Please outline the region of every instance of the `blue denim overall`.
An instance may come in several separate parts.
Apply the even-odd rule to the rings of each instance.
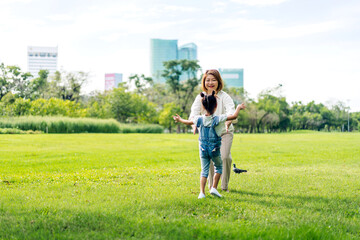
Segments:
[[[208,127],[203,125],[203,117],[198,118],[197,126],[199,130],[199,148],[201,164],[201,177],[207,178],[209,173],[210,160],[214,161],[215,173],[222,174],[222,161],[220,153],[221,142],[221,138],[216,133],[215,128],[219,123],[219,116],[214,116],[212,119],[211,126]]]

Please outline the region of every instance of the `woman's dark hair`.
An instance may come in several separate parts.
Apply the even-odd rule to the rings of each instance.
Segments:
[[[215,91],[213,91],[211,95],[205,95],[204,93],[200,93],[200,95],[202,98],[201,102],[206,111],[211,115],[214,113],[217,106],[217,100],[215,96]]]

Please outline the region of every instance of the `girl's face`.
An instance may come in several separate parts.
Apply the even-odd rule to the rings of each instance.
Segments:
[[[211,94],[213,90],[214,91],[217,92],[218,85],[218,81],[217,80],[214,76],[209,74],[206,78],[205,81],[205,87],[207,90],[207,94]]]

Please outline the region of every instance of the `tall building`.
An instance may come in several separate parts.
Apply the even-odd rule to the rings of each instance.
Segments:
[[[28,57],[28,71],[32,74],[34,78],[38,77],[38,72],[41,70],[49,70],[49,75],[53,74],[57,71],[58,51],[58,47],[42,47],[28,46],[28,51],[27,49]]]
[[[109,73],[105,74],[105,91],[113,89],[118,87],[118,84],[122,82],[122,79],[123,75],[119,73]]]
[[[179,47],[178,52],[178,59],[195,60],[197,60],[197,48],[196,44],[192,43],[188,43]],[[186,73],[180,76],[180,80],[183,81],[183,80],[187,80],[188,76]]]
[[[166,81],[165,80],[161,75],[164,69],[163,62],[165,61],[176,60],[178,57],[178,40],[171,40],[155,39],[151,39],[151,55],[150,53],[151,59],[151,73],[153,78],[156,82],[160,82],[164,83]]]
[[[178,48],[178,40],[151,39],[151,74],[153,78],[156,82],[164,83],[165,79],[161,75],[164,70],[163,62],[173,60],[185,59],[190,60],[197,60],[197,47],[194,43],[190,43],[183,45]],[[187,76],[181,76],[179,80],[185,80]]]
[[[192,43],[188,43],[188,44],[183,45],[179,47],[178,54],[178,59],[197,60],[197,48],[196,44]]]
[[[219,69],[219,71],[223,80],[224,80],[226,86],[229,87],[244,87],[244,70],[239,68],[240,69]]]

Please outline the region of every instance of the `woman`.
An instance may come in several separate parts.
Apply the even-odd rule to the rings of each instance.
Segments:
[[[216,93],[218,104],[217,108],[214,114],[217,115],[225,114],[228,115],[232,115],[235,111],[235,105],[231,97],[226,93],[222,91],[224,84],[219,72],[215,69],[211,69],[206,71],[202,78],[201,83],[201,87],[204,92],[209,95],[215,90]],[[232,121],[226,121],[225,125],[221,134],[221,148],[220,150],[223,163],[223,172],[221,178],[221,187],[223,191],[229,191],[228,185],[230,180],[231,166],[232,160],[230,151],[232,146],[234,129],[232,122],[236,123],[237,119]],[[196,115],[204,114],[204,110],[201,106],[201,98],[198,94],[191,108],[191,112],[189,118],[191,121]],[[214,169],[212,162],[210,166],[209,179],[209,189],[213,185]],[[194,135],[196,131],[196,126],[193,125]]]

